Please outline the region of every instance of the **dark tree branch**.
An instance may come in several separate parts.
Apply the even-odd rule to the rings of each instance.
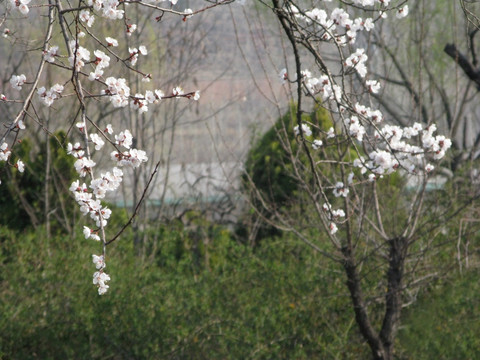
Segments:
[[[469,33],[469,44],[470,50],[472,57],[472,63],[474,67],[477,67],[478,63],[478,62],[475,49],[474,40],[475,35],[478,33],[479,29],[477,28],[475,29]]]
[[[480,72],[470,62],[465,55],[464,55],[456,48],[455,44],[447,44],[444,49],[444,52],[452,58],[462,69],[469,79],[475,83],[478,91],[480,91]]]
[[[412,83],[408,77],[394,52],[388,48],[384,42],[380,38],[376,45],[384,49],[392,61],[399,74],[403,81],[403,85],[411,95],[415,103],[419,108],[421,112],[422,120],[424,124],[429,124],[429,119],[426,107],[422,103],[422,99],[419,93],[415,89]]]
[[[117,239],[133,221],[134,219],[138,214],[139,209],[144,200],[150,185],[155,175],[158,171],[159,165],[160,167],[161,162],[159,161],[156,165],[154,170],[151,175],[146,185],[142,195],[135,208],[133,213],[128,221],[116,235],[110,240],[105,243],[105,246],[109,245]]]

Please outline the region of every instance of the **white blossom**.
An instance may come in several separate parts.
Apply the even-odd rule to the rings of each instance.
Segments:
[[[107,43],[108,46],[117,47],[118,47],[118,41],[115,39],[110,37],[106,37],[105,39]]]
[[[312,144],[312,147],[314,150],[318,150],[323,144],[322,140],[315,139]]]
[[[408,15],[409,11],[408,5],[406,5],[401,8],[399,8],[396,14],[396,17],[400,19],[406,17]]]
[[[24,164],[21,160],[17,160],[16,167],[20,173],[23,173],[25,169],[25,165]]]
[[[10,83],[13,89],[20,91],[26,80],[26,76],[23,74],[19,75],[12,75],[11,80],[10,78]]]
[[[98,270],[105,268],[105,264],[104,257],[103,255],[99,256],[93,254],[92,257],[92,261],[96,267],[97,271]]]
[[[336,224],[332,222],[329,225],[329,229],[331,234],[333,235],[334,234],[338,231],[338,228]]]
[[[98,291],[99,295],[101,295],[105,294],[109,287],[105,282],[110,281],[110,276],[103,272],[103,269],[99,271],[95,272],[93,276],[93,284],[98,286]]]
[[[344,196],[342,197],[347,197],[349,191],[348,187],[345,186],[343,182],[337,182],[333,191],[334,196],[337,197]]]
[[[310,128],[307,124],[303,123],[302,122],[301,127],[302,131],[304,136],[308,137],[312,135],[312,132]],[[298,125],[294,127],[294,132],[297,137],[300,133],[300,130]]]

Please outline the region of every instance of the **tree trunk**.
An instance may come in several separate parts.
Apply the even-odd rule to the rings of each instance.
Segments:
[[[393,358],[393,352],[394,342],[401,312],[402,304],[401,298],[406,245],[406,240],[403,238],[394,238],[389,241],[389,266],[387,274],[387,281],[388,287],[385,301],[386,305],[385,313],[380,336],[381,341],[384,345],[385,351],[389,358]]]
[[[48,132],[48,120],[50,117],[50,110],[49,115],[45,123],[45,127],[47,130],[45,134],[46,136],[45,144],[46,148],[45,167],[45,172],[44,195],[44,203],[45,225],[47,239],[51,237],[50,212],[49,192],[50,192],[49,185],[50,187],[50,176],[51,156],[50,141],[50,136]]]
[[[362,335],[367,342],[372,352],[373,359],[378,360],[393,360],[394,342],[400,317],[402,304],[401,299],[404,265],[407,243],[406,239],[402,238],[395,238],[388,241],[389,247],[389,265],[387,273],[387,279],[388,289],[385,298],[385,312],[380,334],[375,330],[370,321],[362,290],[360,277],[358,273],[353,253],[349,247],[345,247],[341,250],[346,260],[343,264],[347,277],[347,283],[355,314],[356,321]]]
[[[355,318],[361,334],[367,342],[372,352],[373,359],[378,360],[388,360],[391,358],[386,356],[386,352],[378,334],[375,330],[370,321],[361,286],[361,282],[355,262],[354,256],[350,247],[345,247],[341,250],[346,260],[345,260],[343,264],[347,277],[347,284],[352,302],[355,315]]]

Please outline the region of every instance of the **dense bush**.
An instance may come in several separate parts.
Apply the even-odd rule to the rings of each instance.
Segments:
[[[290,156],[300,157],[303,164],[307,166],[307,158],[303,151],[299,151],[299,145],[294,132],[296,107],[292,105],[285,115],[278,119],[276,123],[259,139],[249,152],[246,160],[245,167],[250,179],[255,186],[262,194],[269,203],[274,203],[280,205],[288,204],[294,198],[298,197],[299,184],[294,177],[293,165]],[[312,141],[321,131],[326,132],[333,125],[328,111],[323,108],[319,107],[310,113],[303,115],[302,119],[305,123],[313,125],[312,135],[306,138]]]
[[[404,324],[399,333],[399,340],[403,349],[401,358],[422,360],[433,359],[480,359],[480,340],[478,336],[480,332],[480,300],[478,296],[480,289],[478,278],[480,274],[478,269],[473,269],[462,276],[457,273],[445,284],[438,286],[433,290],[423,294],[415,307],[407,311]]]
[[[273,215],[264,209],[258,195],[262,197],[265,202],[274,208],[288,208],[300,202],[298,198],[304,195],[299,187],[300,183],[296,177],[294,165],[302,167],[301,171],[311,180],[313,179],[308,169],[308,159],[296,138],[294,129],[297,124],[295,118],[296,106],[291,105],[288,111],[260,138],[256,142],[249,152],[245,164],[246,175],[243,177],[244,191],[249,194],[251,204],[268,219]],[[307,141],[312,141],[322,132],[326,132],[333,124],[328,111],[318,106],[310,113],[303,114],[302,121],[312,126],[312,135],[307,137]],[[255,243],[263,238],[275,236],[281,234],[278,230],[262,221],[253,240]],[[253,210],[243,221],[252,222],[249,216],[259,219],[257,215]],[[241,235],[245,236],[247,229],[240,227]],[[291,159],[299,159],[297,163]],[[328,157],[325,153],[323,158]]]
[[[64,148],[67,140],[64,132],[59,131],[49,138],[48,143],[50,154],[47,158],[47,145],[44,141],[37,147],[32,146],[35,142],[27,138],[22,139],[21,143],[16,145],[16,156],[24,161],[26,171],[22,174],[5,164],[1,165],[2,174],[9,179],[0,186],[0,208],[7,210],[0,212],[0,223],[12,229],[20,230],[34,226],[36,227],[46,223],[46,215],[51,220],[52,231],[65,233],[67,229],[71,229],[74,216],[74,208],[68,205],[70,196],[69,187],[76,175],[73,165],[75,158],[69,155]],[[46,199],[49,203],[49,209],[44,208]],[[47,181],[49,187],[44,186]],[[50,161],[49,167],[45,164]],[[48,194],[44,193],[48,189]],[[15,157],[12,162],[16,161]]]
[[[198,252],[190,245],[196,240],[178,223],[170,229],[162,228],[153,252],[138,257],[131,240],[126,234],[108,253],[111,291],[105,296],[98,296],[90,279],[93,269],[91,255],[96,245],[82,236],[73,239],[59,236],[47,239],[41,231],[18,233],[3,228],[0,233],[0,323],[0,358],[5,359],[51,359],[64,358],[87,359],[302,359],[357,359],[371,356],[359,336],[341,270],[285,234],[281,239],[265,241],[254,249],[234,242],[226,230],[218,227],[211,231],[208,247],[203,247],[195,263]],[[400,333],[398,351],[400,358],[409,359],[453,358],[478,359],[478,320],[479,314],[477,270],[460,279],[453,272],[445,286],[439,283],[420,296],[420,301],[408,308]]]
[[[178,244],[180,232],[164,232],[160,245],[163,250],[161,255],[141,258],[135,256],[131,240],[123,239],[111,250],[109,268],[112,290],[106,295],[98,298],[90,279],[94,264],[89,264],[93,247],[87,240],[62,238],[44,239],[40,233],[23,234],[20,238],[12,232],[4,231],[0,260],[1,287],[0,294],[0,357],[7,359],[101,358],[222,359],[285,359],[330,358],[345,357],[362,346],[355,340],[356,330],[341,279],[335,275],[336,269],[327,267],[308,249],[285,238],[282,242],[272,241],[254,250],[226,239],[224,233],[212,240],[210,250],[215,256],[215,266],[193,269],[188,249]],[[184,254],[178,257],[179,246]]]

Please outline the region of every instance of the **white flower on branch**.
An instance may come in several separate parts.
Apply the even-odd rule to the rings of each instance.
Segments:
[[[0,161],[7,161],[11,154],[11,152],[8,147],[8,145],[5,141],[0,147]]]
[[[84,151],[81,146],[79,142],[76,142],[74,146],[70,143],[67,144],[67,154],[71,155],[77,158],[80,158],[84,156]]]
[[[20,91],[26,80],[26,76],[23,74],[19,75],[12,75],[11,80],[10,78],[10,83],[13,89]]]
[[[368,32],[372,30],[374,27],[374,23],[372,18],[367,18],[362,24],[364,29]]]
[[[45,61],[52,63],[55,61],[55,56],[59,55],[58,54],[59,47],[57,46],[51,46],[53,47],[48,46],[46,50],[43,53],[43,57]]]
[[[198,90],[196,91],[195,92],[193,98],[193,100],[198,101],[200,98],[200,91]]]
[[[107,46],[118,47],[118,41],[115,39],[110,37],[106,37],[105,39],[107,43]]]
[[[125,147],[126,149],[130,149],[131,146],[133,142],[133,137],[131,133],[128,129],[127,129],[117,134],[119,135],[115,135],[115,144]]]
[[[408,15],[409,11],[408,5],[406,5],[401,8],[399,8],[396,14],[396,17],[399,19],[406,17]]]
[[[165,95],[163,91],[159,89],[155,89],[157,90],[154,90],[155,95],[157,100],[161,100]]]
[[[63,85],[57,84],[55,84],[47,91],[45,87],[42,87],[37,90],[40,99],[45,105],[50,106],[52,105],[54,101],[60,98],[62,93],[64,89]]]
[[[115,151],[111,153],[111,159],[117,162],[120,166],[127,166],[135,168],[140,167],[141,163],[146,162],[148,158],[145,151],[136,149],[131,149],[130,151],[126,151],[122,153]]]
[[[106,192],[110,191],[111,192],[116,191],[120,185],[122,181],[123,177],[123,172],[121,169],[114,167],[112,173],[108,172],[95,179],[91,181],[90,187],[97,199],[105,197]]]
[[[96,164],[93,160],[86,158],[79,158],[74,164],[74,166],[76,170],[80,177],[85,177],[89,172],[90,174],[91,170]]]
[[[360,48],[356,50],[356,52],[352,54],[346,59],[345,64],[348,67],[353,67],[358,72],[361,77],[365,77],[367,70],[365,63],[368,59],[368,57],[365,53],[365,49]]]
[[[335,131],[333,127],[330,127],[328,131],[327,132],[327,139],[333,138],[337,135],[335,135]]]
[[[282,69],[279,73],[279,77],[281,81],[282,85],[283,84],[288,80],[288,74],[286,68]]]
[[[346,119],[349,120],[349,135],[361,142],[366,132],[365,128],[360,124],[358,117],[352,115],[351,119]]]
[[[71,48],[72,54],[68,59],[70,66],[73,66],[75,61],[75,67],[76,71],[80,71],[85,65],[85,61],[86,62],[90,61],[90,51],[83,47],[79,45],[77,41],[76,40],[72,40],[69,44],[70,48]]]
[[[127,36],[131,36],[133,32],[137,29],[137,25],[135,24],[127,24],[127,31],[126,29]]]
[[[92,26],[95,19],[93,15],[87,10],[82,10],[79,17],[81,21],[85,23],[87,27],[91,27]]]
[[[312,132],[310,128],[307,124],[302,123],[301,126],[302,131],[304,136],[307,137],[311,136],[312,134]],[[300,133],[300,129],[298,125],[294,127],[294,132],[297,137]]]
[[[336,224],[332,222],[331,222],[329,226],[330,234],[334,235],[338,230],[338,228]]]
[[[97,271],[98,270],[105,268],[106,264],[105,266],[104,256],[103,255],[99,256],[93,254],[92,257],[92,261],[96,267]]]
[[[379,92],[381,86],[379,82],[375,80],[368,80],[367,79],[366,84],[368,91],[375,94]]]
[[[144,97],[142,94],[135,94],[135,95],[131,101],[130,102],[131,108],[139,111],[140,114],[148,111],[148,102]]]
[[[312,147],[314,150],[318,150],[323,144],[322,140],[315,139],[312,144]]]
[[[123,107],[127,106],[130,94],[130,89],[127,84],[125,79],[121,78],[117,79],[113,77],[108,77],[105,81],[107,88],[106,90],[102,90],[102,94],[110,95],[110,101],[114,107]]]
[[[345,186],[343,182],[337,182],[333,191],[334,196],[337,197],[344,196],[342,197],[347,197],[349,191],[348,187]]]
[[[94,231],[89,228],[90,227],[84,226],[83,229],[83,234],[85,238],[85,239],[89,239],[91,236],[93,232]]]
[[[25,169],[25,165],[24,165],[23,161],[19,160],[17,160],[17,164],[16,162],[15,166],[21,174],[22,173],[23,173]]]
[[[148,54],[148,52],[147,48],[143,45],[140,45],[138,49],[140,54],[144,56]]]
[[[179,96],[184,94],[184,90],[181,87],[177,86],[178,87],[173,88],[172,93],[173,96],[179,97]]]
[[[26,15],[29,13],[29,9],[28,4],[29,4],[31,0],[10,0],[10,2],[11,6],[17,9],[21,14]]]
[[[103,147],[105,143],[101,137],[97,134],[94,133],[90,134],[91,141],[95,144],[95,150],[99,150]]]
[[[97,66],[97,68],[101,68],[102,69],[108,67],[110,63],[110,57],[104,53],[105,52],[99,50],[95,50],[94,52],[95,58],[96,56],[95,63]]]
[[[354,4],[361,6],[373,6],[375,4],[375,0],[353,0]]]
[[[94,72],[90,72],[88,79],[91,81],[97,80],[101,78],[102,77],[104,72],[102,68],[101,67],[97,67]]]
[[[154,91],[147,90],[145,94],[145,98],[148,103],[150,103],[150,104],[155,102],[157,98],[153,92]]]
[[[109,287],[105,282],[110,281],[110,276],[105,273],[102,271],[98,271],[93,274],[93,284],[98,286],[98,291],[99,295],[102,295],[106,293]]]
[[[398,160],[389,152],[382,150],[375,150],[368,155],[372,161],[372,165],[371,170],[378,174],[389,174],[396,170],[399,165]]]
[[[332,12],[330,17],[332,21],[333,20],[334,24],[345,28],[346,27],[351,27],[353,21],[349,18],[349,14],[343,9],[339,8],[335,8]]]

